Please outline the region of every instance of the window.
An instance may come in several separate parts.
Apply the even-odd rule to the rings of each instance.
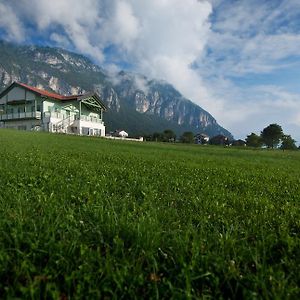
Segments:
[[[89,135],[89,129],[91,128],[86,127],[82,127],[82,135]]]
[[[25,106],[21,106],[23,107],[18,107],[18,113],[24,113],[25,111]]]

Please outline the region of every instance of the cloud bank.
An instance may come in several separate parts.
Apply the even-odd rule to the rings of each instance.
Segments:
[[[279,122],[288,133],[300,141],[300,114],[299,109],[300,89],[294,92],[290,88],[294,83],[281,84],[279,79],[275,84],[268,78],[279,74],[283,70],[293,70],[300,65],[299,51],[300,47],[300,2],[296,0],[252,1],[198,0],[84,0],[12,0],[0,4],[0,33],[6,40],[21,42],[41,42],[45,44],[59,46],[88,55],[97,62],[113,70],[130,66],[130,70],[142,73],[148,76],[169,81],[183,94],[213,114],[219,122],[230,130],[238,137],[243,137],[252,131],[258,131],[272,122]],[[262,81],[255,78],[256,75],[263,76]]]

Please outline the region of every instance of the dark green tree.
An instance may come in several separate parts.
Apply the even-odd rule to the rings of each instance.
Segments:
[[[163,133],[164,137],[164,141],[169,142],[175,142],[176,138],[176,134],[171,130],[170,129],[166,129],[166,131],[165,129]]]
[[[194,143],[194,136],[193,132],[187,131],[189,132],[184,132],[180,138],[180,141],[183,143]]]
[[[285,135],[282,137],[282,141],[281,146],[280,148],[284,150],[296,150],[297,148],[296,143],[295,145],[296,141],[289,135]]]
[[[246,142],[247,146],[252,147],[256,147],[258,148],[262,146],[263,142],[261,137],[254,133],[249,134],[251,135],[247,135],[246,140]]]
[[[212,145],[229,145],[229,140],[226,136],[222,135],[218,135],[213,137],[209,140],[209,143]]]
[[[164,140],[164,137],[163,133],[158,132],[154,132],[152,136],[152,140],[155,141],[160,142]]]
[[[270,124],[270,125],[263,129],[262,133],[261,131],[261,136],[263,143],[264,144],[269,148],[275,149],[274,148],[279,144],[281,139],[282,139],[283,135],[282,127],[280,125],[276,124]]]

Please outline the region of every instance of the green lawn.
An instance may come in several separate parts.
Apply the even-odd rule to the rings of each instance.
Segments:
[[[83,137],[0,130],[1,157],[0,162],[0,299],[139,299],[143,298],[206,299],[230,298],[242,299],[299,299],[300,295],[300,152],[237,149],[207,146],[125,142]]]

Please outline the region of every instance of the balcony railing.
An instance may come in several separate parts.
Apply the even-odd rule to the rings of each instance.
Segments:
[[[76,115],[76,118],[74,119],[88,122],[98,123],[102,124],[103,122],[102,120],[96,117],[89,116],[83,115],[82,114],[79,118],[79,115]]]
[[[0,114],[0,120],[3,121],[11,120],[22,119],[41,119],[41,112],[37,111],[33,112],[26,112],[18,113],[4,114]]]
[[[15,113],[6,114],[0,113],[0,121],[14,120],[21,119],[41,119],[41,112],[37,111],[33,112],[29,112]],[[79,115],[71,116],[69,117],[63,114],[56,112],[47,112],[43,115],[46,117],[51,117],[63,120],[68,118],[68,119],[72,117],[76,120],[86,121],[87,122],[98,123],[102,124],[103,122],[102,120],[96,117],[91,116],[81,115],[79,118]]]
[[[44,112],[44,117],[49,118],[49,117],[59,119],[64,119],[68,116],[67,115],[60,112],[48,111],[49,112]]]
[[[79,120],[89,122],[98,123],[102,124],[103,123],[102,119],[97,118],[97,117],[82,115],[79,118],[79,114],[76,114],[74,117],[75,120]],[[58,119],[63,120],[72,118],[74,116],[68,116],[59,112],[45,112],[44,115],[46,118],[49,117]]]

